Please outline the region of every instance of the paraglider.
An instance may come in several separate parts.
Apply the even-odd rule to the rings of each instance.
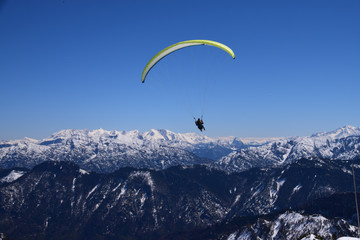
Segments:
[[[213,46],[223,50],[229,54],[233,59],[235,59],[235,55],[233,51],[227,46],[221,43],[209,40],[187,40],[189,41],[184,41],[176,43],[164,49],[159,52],[153,57],[152,57],[143,70],[141,78],[142,83],[144,83],[147,75],[152,68],[162,59],[168,55],[178,50],[188,47],[193,46],[204,45]],[[198,128],[202,133],[203,129],[205,131],[204,123],[202,119],[198,118],[198,120],[195,119],[195,123]]]
[[[202,130],[206,131],[205,130],[205,128],[203,124],[204,124],[203,120],[199,118],[196,120],[194,117],[195,121],[195,124],[202,133]]]
[[[189,40],[187,41],[179,42],[168,47],[162,50],[155,55],[147,64],[143,70],[141,80],[143,84],[148,73],[154,65],[158,62],[163,58],[171,53],[172,53],[180,49],[187,47],[201,45],[207,45],[216,47],[221,49],[227,52],[234,59],[235,59],[235,55],[233,51],[230,48],[223,44],[218,42],[207,40]]]

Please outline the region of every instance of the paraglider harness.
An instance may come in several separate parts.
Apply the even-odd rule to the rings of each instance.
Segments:
[[[194,116],[195,123],[197,127],[198,127],[200,131],[204,130],[205,132],[205,127],[203,125],[204,123],[201,116],[201,120],[199,117],[196,121],[196,119]]]

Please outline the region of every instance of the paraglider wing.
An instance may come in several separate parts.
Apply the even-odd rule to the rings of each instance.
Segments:
[[[153,66],[163,58],[169,54],[180,49],[191,46],[202,45],[208,45],[212,46],[217,47],[225,51],[232,56],[233,59],[235,59],[235,55],[233,51],[228,47],[225,45],[218,42],[207,40],[188,40],[190,41],[185,41],[174,44],[164,49],[158,53],[148,62],[143,71],[141,79],[143,83],[144,83],[146,76]]]

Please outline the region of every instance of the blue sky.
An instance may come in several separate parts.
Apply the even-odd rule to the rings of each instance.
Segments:
[[[134,130],[166,129],[176,132],[197,132],[192,118],[203,114],[208,136],[268,137],[273,136],[305,136],[314,132],[331,130],[346,125],[360,126],[360,27],[360,0],[334,1],[330,0],[304,1],[253,0],[243,1],[183,1],[179,4],[172,1],[96,0],[0,0],[0,139],[7,140],[25,137],[44,138],[61,129],[81,129]],[[174,53],[159,62],[149,73],[145,83],[141,85],[141,73],[146,64],[155,53],[172,44],[189,39],[207,39],[221,42],[232,48],[236,55],[235,61],[226,53],[214,47],[190,47]]]

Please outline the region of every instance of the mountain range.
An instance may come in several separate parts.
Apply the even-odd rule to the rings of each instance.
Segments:
[[[360,160],[338,161],[315,159],[300,159],[286,166],[265,169],[254,168],[240,172],[228,173],[200,165],[190,166],[176,166],[161,170],[122,168],[112,173],[104,174],[85,171],[71,161],[48,161],[40,164],[31,169],[15,168],[0,170],[0,230],[12,239],[211,239],[302,239],[312,234],[328,239],[344,235],[355,236],[357,228],[353,225],[356,223],[351,167],[354,163],[356,176],[360,174]]]
[[[72,161],[87,171],[110,172],[122,167],[128,167],[158,169],[165,169],[172,166],[181,165],[206,164],[217,169],[230,172],[246,170],[255,167],[269,167],[285,165],[302,158],[317,158],[339,160],[350,160],[360,157],[360,128],[346,126],[330,132],[317,133],[306,137],[242,139],[235,137],[223,137],[213,138],[193,133],[176,133],[166,130],[152,130],[143,133],[136,130],[132,131],[107,131],[102,129],[94,130],[65,130],[55,133],[46,139],[38,140],[26,138],[18,140],[6,141],[0,141],[0,165],[5,168],[16,167],[25,167],[30,168],[44,161]]]
[[[341,236],[357,236],[352,166],[357,177],[360,173],[360,128],[346,126],[333,131],[318,133],[304,137],[244,139],[233,137],[213,138],[192,133],[177,134],[167,130],[153,130],[143,133],[138,131],[74,130],[63,130],[43,140],[25,139],[0,142],[0,232],[13,239],[200,239],[225,239],[229,240],[252,239],[335,239]]]
[[[240,149],[252,145],[260,145],[273,139],[250,139],[244,142],[240,139],[235,137],[226,137],[212,138],[205,136],[192,133],[177,134],[167,130],[151,130],[148,132],[142,133],[136,130],[132,131],[108,131],[101,129],[96,130],[65,130],[55,133],[46,139],[38,140],[26,138],[18,140],[0,142],[0,164],[5,167],[32,167],[42,162],[51,160],[56,161],[66,160],[75,162],[88,171],[110,172],[121,167],[143,167],[155,169],[163,169],[171,166],[180,165],[187,165],[209,163],[219,159],[236,149]]]
[[[286,165],[302,158],[310,159],[315,158],[338,160],[348,160],[360,158],[360,128],[350,126],[346,126],[333,131],[317,133],[310,136],[286,138],[266,143],[260,146],[244,148],[237,151],[234,151],[213,164],[217,168],[228,171],[241,171],[255,167],[270,167]]]

